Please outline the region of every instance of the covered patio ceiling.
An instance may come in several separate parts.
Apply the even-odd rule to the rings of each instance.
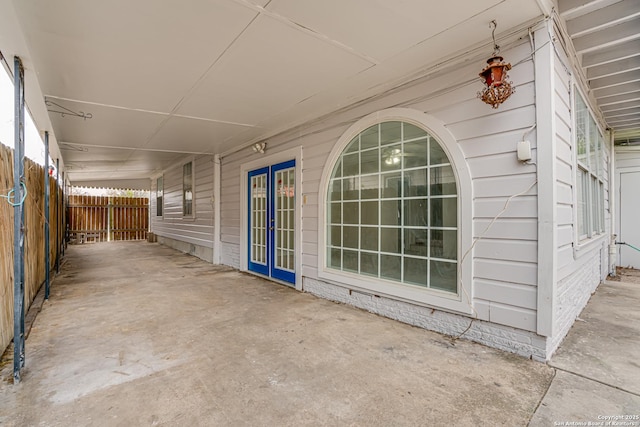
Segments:
[[[38,111],[67,109],[92,114],[91,120],[49,111],[46,119],[56,139],[70,181],[77,185],[148,188],[150,177],[190,154],[221,154],[259,141],[377,94],[422,75],[448,58],[455,58],[472,49],[485,47],[491,53],[489,22],[498,20],[498,37],[508,28],[528,26],[552,10],[552,0],[487,0],[439,2],[431,0],[384,1],[350,0],[200,0],[191,2],[142,0],[79,1],[75,0],[0,0],[2,6],[16,22],[13,30],[1,25],[0,32],[20,31],[24,45],[5,43],[11,37],[0,39],[4,56],[21,55],[33,84],[26,88],[39,92]],[[595,95],[602,106],[608,120],[633,140],[640,129],[633,117],[640,117],[639,77],[637,37],[640,32],[637,15],[630,17],[629,10],[638,8],[638,0],[560,0],[559,9],[573,35]],[[623,41],[605,36],[605,28],[617,35],[623,26],[627,31]],[[604,71],[604,66],[618,69],[628,63],[628,71]],[[628,14],[616,18],[611,11]],[[615,44],[621,53],[610,53]],[[624,92],[614,92],[619,85]]]
[[[559,0],[559,10],[561,17],[565,19],[568,31],[575,47],[590,88],[608,126],[614,130],[615,143],[621,145],[640,145],[640,0]]]

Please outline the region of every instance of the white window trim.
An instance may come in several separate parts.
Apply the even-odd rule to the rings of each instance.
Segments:
[[[295,159],[295,208],[296,212],[295,217],[295,226],[296,230],[295,235],[295,290],[303,291],[302,270],[302,222],[303,200],[306,196],[303,193],[302,170],[302,146],[298,147],[267,155],[263,155],[259,159],[247,162],[240,165],[240,211],[241,215],[240,236],[240,270],[252,274],[257,274],[249,270],[247,257],[248,249],[248,202],[247,198],[248,184],[248,180],[247,176],[250,171],[264,167],[270,166],[290,160]],[[269,278],[271,280],[278,281],[277,279]],[[290,282],[285,285],[291,286]]]
[[[196,167],[195,156],[182,162],[181,185],[181,211],[183,219],[196,219]],[[191,214],[184,214],[184,166],[191,163],[191,187],[192,193]]]
[[[603,146],[601,147],[602,157],[597,161],[601,162],[600,167],[604,167],[607,147],[606,139],[597,115],[595,115],[589,103],[589,98],[585,96],[578,86],[574,82],[571,97],[571,110],[573,154],[573,175],[574,180],[573,191],[573,203],[574,207],[573,212],[574,229],[573,238],[574,242],[573,253],[574,259],[578,259],[583,254],[589,252],[595,247],[599,245],[603,239],[607,238],[607,225],[605,220],[604,229],[594,233],[592,225],[592,203],[598,203],[598,201],[594,201],[594,195],[592,191],[591,179],[594,177],[606,187],[606,182],[599,177],[592,169],[584,167],[578,159],[576,122],[576,94],[580,95],[586,106],[588,112],[595,123],[598,131],[602,138],[602,142]],[[579,230],[578,199],[578,183],[579,175],[578,171],[581,168],[586,171],[588,179],[588,200],[586,204],[588,229],[586,235],[581,235]],[[604,200],[602,200],[603,206],[601,206],[600,214],[605,216],[605,211]]]
[[[164,174],[160,174],[154,178],[156,186],[155,190],[156,196],[156,211],[154,217],[157,219],[163,220],[164,218],[164,201],[165,199],[164,194],[165,182],[164,178]],[[158,209],[157,203],[158,195],[158,188],[157,183],[160,178],[162,179],[163,188],[162,191],[162,215],[157,215]]]
[[[354,123],[338,140],[327,159],[320,183],[318,206],[318,274],[319,278],[337,285],[378,295],[469,315],[475,313],[473,306],[472,280],[473,250],[469,250],[472,245],[473,228],[472,213],[472,183],[466,160],[455,139],[442,122],[422,112],[406,108],[392,108],[370,114]],[[458,254],[459,290],[457,295],[446,292],[384,280],[336,270],[328,268],[326,262],[326,202],[328,185],[334,165],[350,141],[361,132],[370,127],[384,121],[401,121],[421,127],[437,140],[450,159],[458,187]]]

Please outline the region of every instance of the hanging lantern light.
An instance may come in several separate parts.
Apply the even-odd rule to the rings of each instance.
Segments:
[[[495,41],[495,31],[497,24],[495,20],[491,22],[492,30],[492,36],[494,44],[494,52],[492,57],[487,60],[487,65],[479,74],[486,87],[478,93],[478,97],[484,102],[490,105],[494,108],[498,108],[500,104],[507,100],[515,90],[513,86],[513,82],[509,81],[507,71],[511,70],[511,64],[504,61],[503,57],[498,55],[499,51],[499,47]]]

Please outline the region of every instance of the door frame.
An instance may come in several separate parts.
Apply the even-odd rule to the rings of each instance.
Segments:
[[[303,200],[306,196],[303,194],[302,169],[302,147],[301,146],[268,155],[263,155],[259,158],[240,165],[240,270],[263,277],[267,277],[271,280],[291,286],[293,285],[287,282],[281,281],[276,278],[261,275],[248,269],[248,199],[247,195],[248,187],[248,173],[253,170],[272,166],[290,160],[295,160],[295,179],[296,183],[295,188],[296,193],[295,202],[296,213],[295,218],[295,289],[302,291],[302,276],[301,272],[302,264],[302,216]]]

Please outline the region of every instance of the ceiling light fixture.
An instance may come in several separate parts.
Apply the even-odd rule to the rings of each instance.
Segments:
[[[265,152],[267,143],[265,142],[259,142],[254,144],[253,144],[252,148],[255,153],[257,153],[264,154]]]
[[[492,36],[494,47],[493,56],[487,60],[487,65],[479,74],[486,86],[482,91],[478,92],[477,96],[484,102],[492,106],[492,108],[497,109],[501,103],[505,102],[515,91],[512,81],[508,81],[507,71],[512,68],[510,63],[504,62],[504,58],[499,55],[499,47],[496,42],[495,37],[495,31],[497,27],[497,23],[494,19],[490,24],[492,31]]]

